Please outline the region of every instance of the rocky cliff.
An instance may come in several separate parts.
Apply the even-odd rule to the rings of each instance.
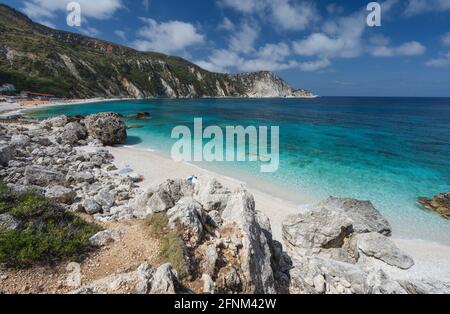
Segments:
[[[31,90],[36,92],[49,93],[64,97],[86,98],[91,97],[133,97],[137,98],[150,97],[188,98],[195,97],[308,97],[312,96],[311,92],[301,89],[293,89],[284,81],[271,72],[262,72],[235,74],[222,74],[209,72],[181,58],[153,52],[139,52],[133,49],[77,34],[51,29],[32,21],[24,15],[5,5],[0,4],[0,74],[0,83],[5,82],[14,84],[19,90]]]

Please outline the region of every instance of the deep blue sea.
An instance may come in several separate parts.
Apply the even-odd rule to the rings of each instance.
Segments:
[[[276,173],[259,173],[259,163],[242,162],[200,163],[200,166],[239,179],[275,196],[299,203],[318,201],[330,195],[370,200],[390,220],[396,237],[425,239],[450,245],[450,222],[435,214],[422,210],[416,202],[418,196],[432,196],[438,193],[450,190],[450,99],[428,98],[360,98],[324,97],[315,99],[244,99],[136,100],[62,106],[43,109],[35,113],[38,118],[62,114],[73,115],[84,115],[96,112],[111,111],[126,115],[143,111],[150,111],[152,118],[147,121],[126,121],[143,127],[129,130],[129,138],[127,144],[168,154],[175,140],[171,138],[172,127],[179,125],[192,126],[194,117],[202,117],[204,126],[217,125],[223,127],[230,125],[280,126],[280,167]]]

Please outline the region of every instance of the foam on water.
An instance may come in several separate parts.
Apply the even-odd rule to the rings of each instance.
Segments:
[[[394,228],[394,234],[399,237],[426,239],[450,245],[450,222],[436,215],[420,209],[416,201],[418,196],[431,196],[450,189],[450,99],[368,98],[320,98],[316,99],[269,99],[265,100],[231,99],[122,101],[47,108],[35,114],[40,117],[62,114],[87,114],[103,111],[114,111],[125,115],[149,110],[153,119],[146,121],[128,121],[131,125],[140,124],[142,128],[130,129],[127,145],[168,154],[175,140],[170,138],[172,129],[175,125],[186,125],[192,128],[194,117],[202,117],[204,126],[251,125],[280,126],[280,167],[278,172],[270,174],[259,173],[259,163],[242,162],[204,163],[192,163],[200,167],[217,172],[246,183],[272,195],[298,203],[315,202],[331,195],[371,200],[389,220]]]

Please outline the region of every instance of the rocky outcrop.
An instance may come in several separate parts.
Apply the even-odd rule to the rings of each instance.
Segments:
[[[447,219],[450,219],[450,192],[446,192],[448,193],[441,193],[431,199],[425,198],[422,197],[418,199],[419,203],[425,208],[429,210],[437,213],[443,217]]]
[[[377,232],[387,236],[391,235],[392,231],[389,223],[379,212],[370,201],[363,201],[346,198],[340,198],[330,197],[319,204],[319,207],[327,208],[333,211],[341,212],[352,220],[354,231],[358,233]]]
[[[84,121],[88,133],[91,138],[99,140],[105,145],[109,145],[122,144],[126,141],[127,135],[127,128],[125,124],[119,115],[114,113],[98,113],[100,114],[89,115]]]
[[[282,248],[276,248],[270,233],[270,223],[264,218],[262,214],[256,211],[253,196],[244,189],[233,191],[226,189],[214,178],[207,176],[201,176],[196,183],[191,184],[184,180],[169,180],[158,186],[142,192],[134,204],[135,212],[139,212],[152,215],[163,214],[167,216],[170,228],[180,230],[187,249],[187,256],[192,269],[192,273],[198,274],[198,280],[203,280],[206,290],[221,293],[275,293],[278,287],[276,280],[278,272],[279,258]],[[276,257],[273,252],[279,252]]]
[[[108,151],[98,145],[95,139],[87,136],[84,118],[75,120],[64,116],[59,116],[39,122],[32,120],[19,127],[14,125],[4,124],[2,131],[0,142],[5,144],[10,152],[0,168],[0,178],[12,188],[22,191],[32,188],[40,191],[51,201],[59,204],[68,210],[76,212],[84,212],[94,216],[97,220],[102,221],[131,218],[135,216],[128,205],[137,189],[133,173],[119,173],[112,163],[112,157]],[[72,134],[66,138],[65,132]],[[95,133],[93,124],[90,129]],[[108,121],[109,114],[103,121]]]
[[[358,294],[379,293],[403,293],[407,292],[398,282],[388,277],[382,268],[377,267],[376,261],[405,270],[411,268],[415,262],[407,255],[399,250],[393,242],[386,236],[391,234],[391,228],[388,222],[374,207],[371,203],[350,199],[329,198],[299,214],[288,217],[283,223],[283,238],[286,243],[289,254],[292,258],[293,268],[290,272],[290,293],[354,293]]]
[[[367,233],[363,234],[358,234],[356,240],[359,251],[365,255],[382,261],[389,265],[397,267],[403,269],[407,269],[411,268],[414,264],[412,258],[400,251],[397,247],[392,241],[386,239],[386,237],[380,234],[376,233]]]

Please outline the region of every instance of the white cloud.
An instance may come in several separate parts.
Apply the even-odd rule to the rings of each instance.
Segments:
[[[304,62],[299,64],[299,68],[304,71],[315,71],[326,68],[331,65],[331,62],[327,59],[318,59],[320,60],[314,61]]]
[[[450,46],[450,32],[446,34],[442,37],[442,43],[447,46]]]
[[[407,56],[414,56],[421,55],[425,53],[426,49],[423,45],[415,41],[411,41],[413,42],[408,42],[401,45],[395,47],[385,46],[377,46],[370,49],[369,52],[372,55],[378,57],[384,57]]]
[[[230,49],[236,52],[251,53],[254,49],[254,45],[259,35],[259,28],[255,25],[251,25],[247,23],[243,23],[240,27],[238,31],[231,35],[229,41],[229,45]]]
[[[156,20],[149,18],[143,18],[143,20],[147,25],[138,30],[137,36],[138,38],[133,45],[137,49],[143,51],[147,51],[151,50],[161,52],[170,53],[182,50],[190,46],[202,44],[204,41],[204,36],[198,32],[195,26],[189,23],[179,21],[157,22]]]
[[[440,57],[433,59],[430,60],[425,63],[426,65],[426,66],[438,68],[443,68],[450,67],[450,50],[449,52],[445,54]]]
[[[304,40],[293,43],[294,50],[298,55],[305,56],[311,56],[318,55],[326,57],[334,57],[340,53],[345,46],[345,43],[343,39],[338,37],[332,38],[325,34],[321,33],[314,33]]]
[[[121,30],[118,30],[114,31],[114,34],[121,39],[121,40],[126,41],[127,36],[126,35],[125,31]]]
[[[232,31],[235,29],[235,26],[231,20],[226,17],[225,16],[221,24],[217,27],[219,30]]]
[[[61,11],[66,12],[67,6],[68,3],[73,2],[70,0],[31,0],[27,1],[24,1],[24,6],[22,10],[24,13],[33,19],[54,18],[57,12]],[[122,0],[77,0],[81,7],[81,13],[83,18],[109,19],[118,9],[123,8]]]
[[[319,20],[319,15],[316,8],[312,2],[308,2],[302,1],[295,4],[292,3],[288,0],[274,0],[271,4],[272,14],[275,21],[282,29],[287,30],[303,30],[313,23]]]
[[[236,11],[246,14],[255,14],[264,16],[266,19],[268,18],[278,27],[282,30],[288,30],[297,31],[306,29],[309,26],[320,19],[320,16],[313,1],[272,0],[219,0],[219,5],[230,8]]]
[[[260,49],[257,54],[260,58],[266,59],[270,59],[278,61],[283,60],[289,56],[291,55],[291,49],[289,45],[285,43],[280,43],[276,44],[267,44]]]
[[[442,12],[450,10],[450,0],[409,0],[406,8],[404,12],[405,16],[413,16],[433,12]]]
[[[79,28],[78,29],[79,32],[87,36],[94,37],[96,37],[100,35],[101,33],[97,28],[88,26],[85,24],[87,23],[81,24],[85,26],[83,26]]]
[[[237,11],[244,13],[255,13],[255,11],[263,9],[266,5],[266,0],[219,0],[219,5],[226,7],[232,8]]]
[[[323,59],[336,58],[353,58],[361,55],[363,51],[363,46],[362,37],[366,28],[364,14],[361,12],[358,13],[328,21],[324,24],[322,28],[324,32],[311,34],[306,39],[294,42],[293,45],[294,50],[298,55],[305,56],[319,56]]]

